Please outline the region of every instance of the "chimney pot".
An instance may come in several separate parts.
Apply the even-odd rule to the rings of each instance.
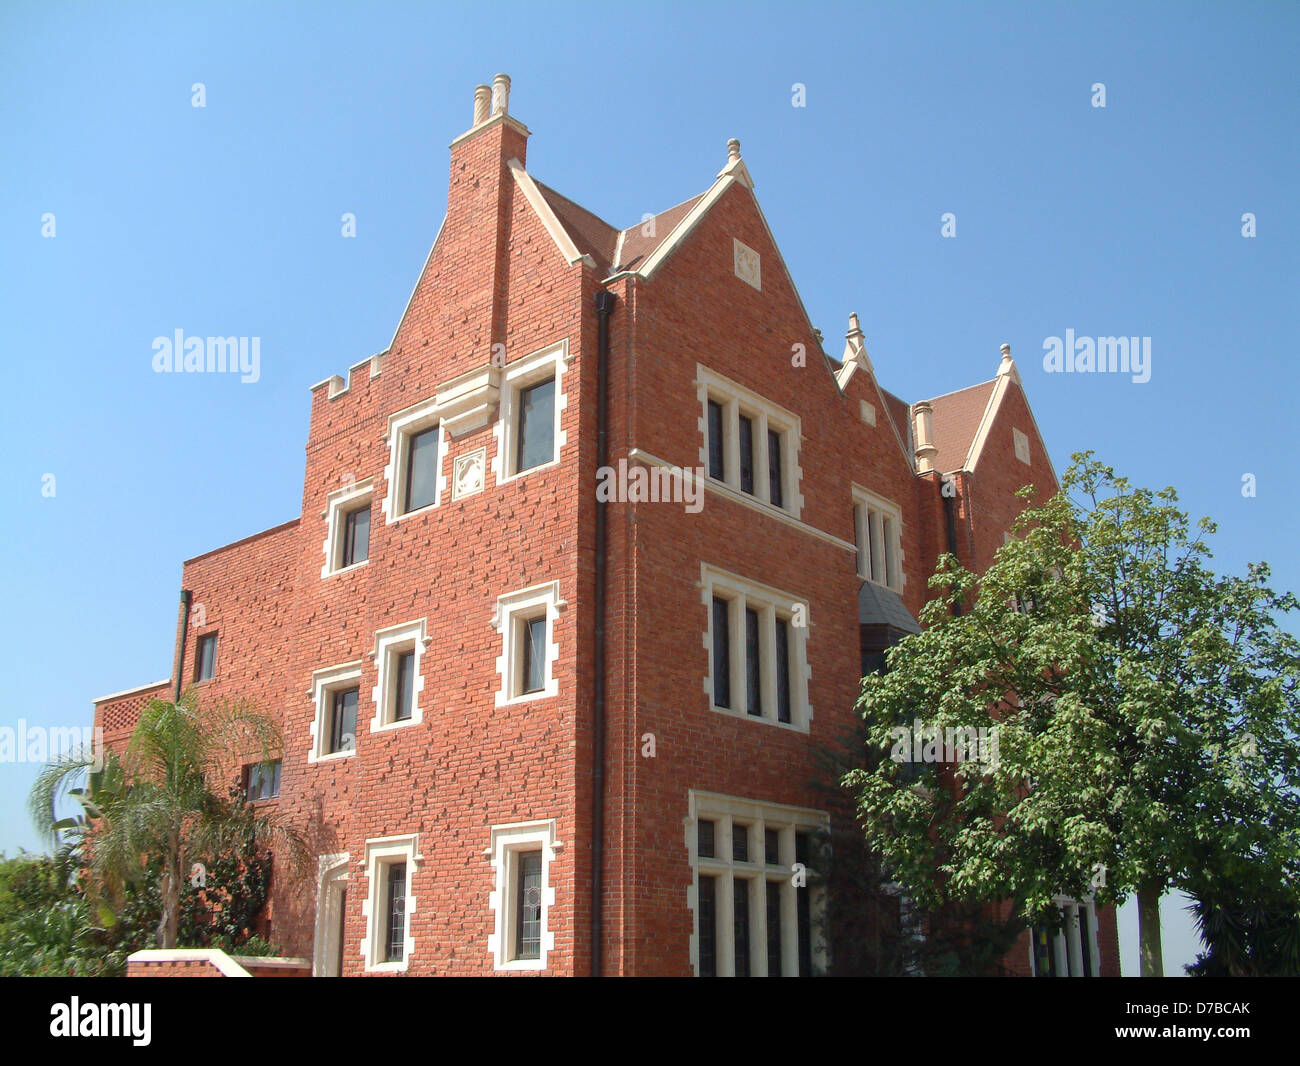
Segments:
[[[919,471],[924,473],[934,469],[934,459],[938,453],[937,447],[933,442],[932,406],[924,401],[913,405],[915,455]]]
[[[492,95],[492,114],[508,114],[508,104],[511,80],[509,76],[503,73],[499,73],[493,78]]]
[[[473,125],[476,126],[484,122],[489,118],[492,96],[492,88],[486,85],[480,85],[475,88],[474,97]]]

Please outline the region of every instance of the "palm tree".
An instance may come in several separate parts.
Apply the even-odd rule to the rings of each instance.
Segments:
[[[101,902],[120,899],[124,885],[138,883],[152,863],[160,864],[161,912],[155,932],[158,948],[176,947],[182,885],[192,858],[239,850],[273,848],[287,854],[294,866],[301,866],[308,849],[298,829],[273,813],[250,808],[236,791],[220,788],[241,756],[258,749],[263,761],[282,746],[277,723],[240,701],[200,708],[191,693],[174,702],[153,699],[144,707],[122,758],[108,753],[101,770],[93,770],[92,752],[78,752],[44,767],[29,796],[29,808],[39,831],[52,841],[65,834],[85,839],[90,889]],[[85,817],[61,820],[55,810],[63,796],[78,801]]]

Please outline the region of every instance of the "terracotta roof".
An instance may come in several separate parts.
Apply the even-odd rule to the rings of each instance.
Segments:
[[[598,217],[534,178],[534,183],[580,252],[591,255],[597,265],[597,269],[604,274],[612,273],[613,260],[619,237],[619,231]]]
[[[945,473],[962,468],[996,383],[995,379],[990,381],[962,389],[930,400],[933,413],[933,426],[934,442],[938,449],[934,462],[937,469]]]
[[[613,266],[615,270],[639,269],[653,253],[702,198],[704,194],[700,194],[623,231],[622,236],[623,240],[618,263]],[[645,227],[650,225],[650,236],[645,233]]]

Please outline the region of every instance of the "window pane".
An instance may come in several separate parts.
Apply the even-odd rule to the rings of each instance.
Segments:
[[[781,927],[780,884],[775,882],[766,882],[767,960],[768,976],[782,976],[781,961]]]
[[[746,608],[745,613],[746,635],[746,709],[749,714],[757,716],[762,715],[760,653],[759,642],[759,619],[757,611]]]
[[[733,861],[748,861],[748,826],[733,824],[732,831],[732,851]]]
[[[777,717],[780,722],[787,723],[791,722],[791,696],[789,650],[789,625],[786,620],[778,618],[776,622],[775,640]]]
[[[272,765],[272,773],[270,785],[270,790],[268,798],[278,797],[280,790],[281,771],[282,765],[281,760],[276,760]]]
[[[709,476],[724,481],[724,439],[723,407],[718,403],[709,399],[707,406],[707,428],[708,436]]]
[[[541,692],[545,687],[545,651],[547,620],[545,615],[523,622],[522,671],[522,693]]]
[[[739,418],[740,470],[740,489],[751,495],[754,491],[753,421],[742,414]]]
[[[735,975],[739,977],[746,977],[750,976],[749,953],[749,880],[736,878],[733,883],[733,924]]]
[[[393,709],[393,720],[409,720],[412,716],[414,703],[415,659],[413,651],[398,653],[395,658],[395,697]]]
[[[359,690],[355,688],[336,692],[333,697],[333,709],[329,753],[347,750],[355,750],[355,741],[356,719]]]
[[[520,854],[517,860],[519,864],[517,883],[516,914],[517,925],[516,930],[517,959],[540,959],[541,917],[541,894],[542,856],[540,850]]]
[[[198,641],[196,651],[196,666],[195,681],[207,680],[213,676],[215,668],[215,660],[217,641],[217,634],[213,633],[201,636]]]
[[[715,596],[713,602],[713,700],[716,707],[731,708],[730,675],[730,662],[729,605],[727,601]]]
[[[859,505],[853,505],[853,515],[855,544],[857,548],[857,562],[859,574],[864,575],[869,573],[869,556],[866,551],[865,538],[866,529],[863,508]]]
[[[404,511],[408,512],[434,503],[436,499],[437,483],[439,472],[438,451],[439,428],[435,426],[409,437],[408,445],[406,489]]]
[[[1091,934],[1089,928],[1089,915],[1087,905],[1079,904],[1077,909],[1078,917],[1078,926],[1081,943],[1082,966],[1083,970],[1082,976],[1089,977],[1094,976],[1092,970],[1091,947]]]
[[[384,961],[401,961],[404,953],[405,906],[406,894],[406,863],[393,863],[388,868],[387,924]]]
[[[555,381],[551,380],[520,390],[516,472],[521,472],[551,461],[554,457],[555,433]]]
[[[341,565],[345,567],[364,561],[368,558],[368,552],[370,521],[370,506],[365,507],[346,514],[344,544]]]
[[[770,865],[779,865],[779,835],[777,830],[771,829],[765,829],[764,834],[764,854],[765,862]]]
[[[697,907],[699,934],[698,952],[699,956],[699,972],[702,977],[717,977],[716,883],[717,877],[703,874],[698,876],[697,897]]]
[[[697,856],[711,858],[715,856],[715,821],[702,820],[697,823]]]
[[[783,478],[781,448],[781,437],[779,433],[769,430],[768,435],[769,491],[769,501],[774,505],[783,507]]]

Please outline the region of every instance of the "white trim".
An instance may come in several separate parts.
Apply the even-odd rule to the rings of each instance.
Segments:
[[[141,685],[136,687],[96,698],[92,700],[92,704],[99,704],[107,701],[165,685],[170,685],[172,681],[171,677],[149,684]]]
[[[316,917],[314,925],[312,968],[312,977],[326,976],[327,965],[332,968],[333,964],[330,960],[338,956],[341,948],[340,940],[342,933],[340,924],[343,917],[332,894],[334,882],[347,882],[348,876],[349,852],[322,855],[318,858],[316,884]]]
[[[419,833],[368,839],[366,843],[364,867],[368,888],[362,903],[362,913],[366,920],[364,937],[361,944],[361,952],[366,972],[403,972],[407,970],[410,957],[414,949],[411,933],[410,917],[417,910],[417,899],[413,891],[416,866],[424,860],[419,851]],[[381,875],[383,868],[400,861],[407,866],[405,890],[403,944],[403,959],[391,962],[379,961],[381,936],[384,932],[384,923],[377,920],[377,912],[382,910],[382,895],[386,887],[385,878]]]
[[[362,670],[361,659],[320,669],[313,673],[311,695],[315,705],[315,713],[309,731],[311,742],[308,755],[308,763],[317,763],[350,757],[356,753],[355,734],[352,747],[335,752],[324,752],[323,748],[328,734],[327,715],[332,712],[331,699],[334,692],[353,687],[354,681],[358,690],[358,726],[360,719],[360,681]]]
[[[856,533],[859,542],[856,548],[858,577],[902,595],[906,585],[904,539],[902,534],[903,512],[898,504],[854,482],[850,484],[855,516]],[[898,581],[892,583],[875,580],[869,576],[870,570],[863,568],[863,557],[866,552],[870,535],[870,516],[873,511],[890,519],[890,530],[883,537],[884,542],[881,562],[888,575],[891,557]],[[860,507],[862,521],[857,520]]]
[[[429,510],[440,505],[447,487],[447,478],[444,468],[448,452],[446,428],[440,419],[440,410],[436,396],[413,405],[389,417],[386,434],[389,445],[389,461],[382,474],[388,488],[381,508],[385,522],[391,524],[408,516]],[[438,429],[437,472],[434,501],[418,509],[408,510],[403,496],[408,459],[406,446],[409,438],[434,426]]]
[[[555,670],[559,652],[556,624],[559,614],[568,604],[560,597],[559,581],[552,581],[499,596],[491,624],[502,636],[502,652],[495,663],[501,686],[495,695],[495,706],[506,706],[558,696],[558,681]],[[521,693],[522,648],[519,627],[526,619],[536,617],[543,610],[547,620],[546,655],[544,665],[544,686],[539,692]]]
[[[322,579],[365,565],[369,560],[369,547],[366,559],[348,566],[341,566],[341,553],[343,545],[342,530],[343,519],[353,512],[371,506],[373,497],[373,476],[336,490],[328,495],[326,508],[323,514],[327,523],[326,538],[322,545],[325,561],[321,571]]]
[[[580,252],[531,177],[517,158],[512,158],[506,164],[525,197],[561,253],[570,265],[581,262],[594,268],[596,264],[591,256]]]
[[[706,611],[706,624],[703,636],[708,665],[703,683],[710,710],[737,718],[807,734],[814,714],[809,694],[811,675],[806,643],[812,623],[808,601],[705,563],[701,563],[699,588]],[[714,704],[713,663],[713,600],[715,595],[728,601],[729,655],[731,708]],[[750,715],[747,710],[747,672],[745,660],[745,608],[755,609],[759,617],[761,654],[760,703],[763,715]],[[779,618],[787,622],[788,673],[790,684],[790,722],[779,722],[776,692],[775,622]],[[799,610],[803,611],[805,626],[795,625],[791,617]]]
[[[717,179],[696,204],[673,228],[639,269],[632,271],[648,279],[661,264],[672,252],[695,228],[713,205],[730,186],[737,183],[737,178],[728,174]]]
[[[144,949],[135,952],[128,956],[126,963],[205,962],[217,969],[226,977],[249,977],[253,976],[225,952],[219,949]]]
[[[688,860],[692,875],[686,893],[692,922],[688,956],[694,973],[699,975],[699,911],[697,893],[700,873],[718,878],[715,926],[719,948],[716,953],[718,976],[734,976],[733,883],[738,873],[751,882],[779,884],[781,889],[782,969],[794,973],[798,964],[796,887],[793,882],[796,832],[816,833],[829,827],[829,816],[823,811],[688,789],[688,812],[683,821]],[[805,890],[810,892],[810,954],[814,975],[825,973],[829,966],[829,944],[824,930],[827,902],[821,878],[810,853]],[[767,976],[766,899],[756,901],[750,893],[750,975]],[[698,821],[715,821],[715,857],[698,856]],[[732,860],[732,828],[737,820],[748,827],[747,861]],[[770,822],[778,833],[778,864],[767,864],[765,854],[765,832]]]
[[[555,890],[550,870],[562,845],[556,838],[557,828],[555,819],[492,826],[488,856],[494,872],[494,886],[489,895],[489,908],[494,914],[494,926],[487,945],[497,971],[540,971],[546,969],[548,953],[554,950],[555,936],[550,927],[550,912],[555,903]],[[512,942],[516,915],[514,903],[517,885],[517,855],[539,849],[542,857],[541,930],[538,959],[512,959],[514,948]]]
[[[563,376],[571,361],[568,339],[564,338],[509,364],[503,372],[500,393],[499,417],[492,431],[498,445],[491,466],[495,482],[499,485],[559,464],[568,438],[563,416],[568,404],[568,397],[564,390]],[[550,461],[520,472],[514,470],[519,396],[520,391],[553,376],[555,382],[554,451]]]
[[[417,725],[424,719],[420,697],[425,687],[422,661],[425,649],[433,640],[427,633],[427,619],[420,619],[387,627],[376,631],[374,657],[377,666],[376,683],[371,690],[374,712],[370,724],[370,732],[375,733]],[[396,695],[394,680],[390,668],[390,661],[397,654],[408,650],[414,653],[414,673],[411,717],[403,720],[391,719],[389,705]]]

